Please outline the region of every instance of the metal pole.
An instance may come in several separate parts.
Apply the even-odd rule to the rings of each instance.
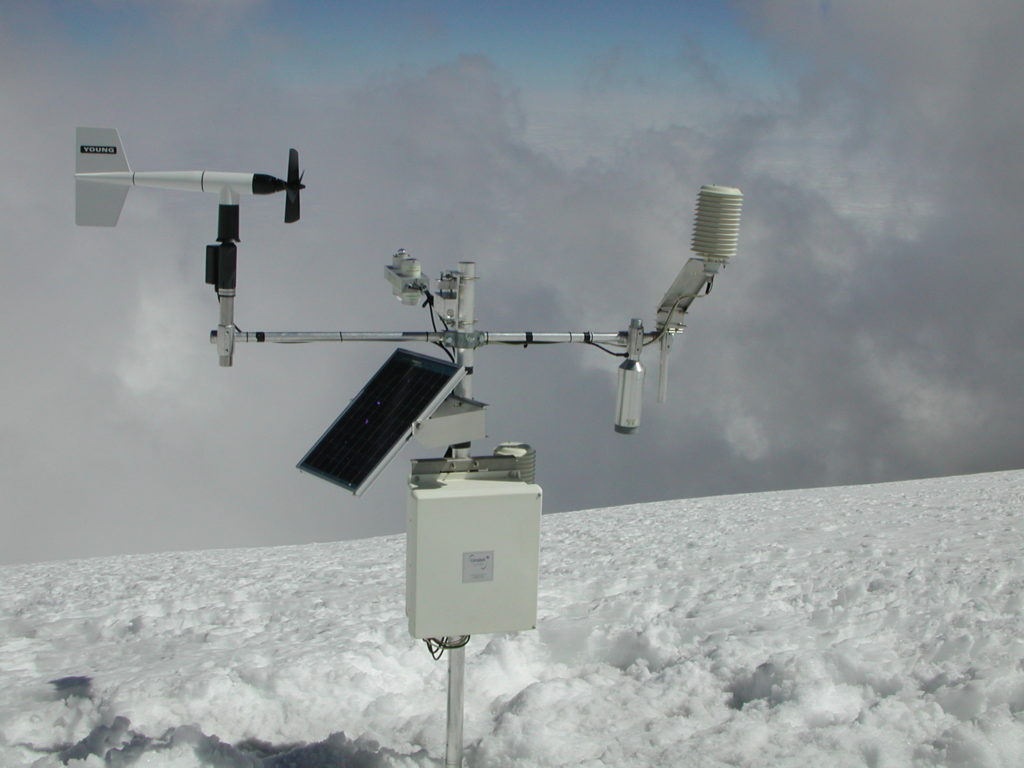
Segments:
[[[459,262],[460,271],[457,328],[458,332],[467,334],[474,332],[476,323],[475,314],[475,296],[476,266],[475,262]],[[469,369],[469,373],[462,379],[456,390],[456,394],[468,399],[472,399],[472,371],[474,360],[474,348],[457,346],[457,361],[461,366]],[[469,449],[468,445],[463,448],[455,449],[465,451],[454,455],[469,456]]]
[[[236,337],[233,314],[235,294],[235,289],[218,289],[219,309],[219,321],[215,339],[217,344],[219,363],[220,367],[231,367],[233,362],[234,342]]]
[[[463,755],[464,678],[465,668],[465,646],[457,648],[449,649],[448,654],[449,659],[447,705],[447,732],[445,764],[446,768],[461,768]]]
[[[446,768],[461,768],[463,755],[464,686],[465,678],[465,646],[448,650],[449,658],[447,705]],[[476,266],[474,262],[459,262],[460,274],[458,300],[457,331],[461,333],[471,333],[475,327],[475,296]],[[472,348],[458,346],[456,350],[456,359],[459,365],[470,370],[456,388],[455,393],[464,398],[472,398],[472,372],[474,353]],[[469,442],[452,447],[453,458],[467,458],[471,455]]]
[[[240,331],[235,328],[233,336],[235,342],[244,343],[272,343],[293,344],[325,341],[340,342],[372,341],[377,342],[442,342],[445,337],[444,333],[436,332],[402,331],[321,331],[305,332],[283,331]],[[217,343],[221,333],[217,329],[211,332],[211,342]]]
[[[456,332],[390,331],[240,331],[234,328],[233,339],[235,343],[263,343],[356,342],[405,342],[450,343]],[[474,332],[474,343],[478,346],[493,344],[517,344],[594,343],[624,347],[627,343],[629,332],[625,330],[613,332],[578,331],[574,332],[502,332],[488,331]],[[644,341],[648,343],[658,339],[663,335],[659,330],[644,333]],[[214,329],[211,333],[211,343],[218,343],[220,332]]]

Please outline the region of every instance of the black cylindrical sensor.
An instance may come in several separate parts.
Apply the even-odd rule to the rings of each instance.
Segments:
[[[217,281],[219,258],[219,245],[208,245],[206,249],[206,275],[205,280],[206,284],[217,286]]]
[[[218,252],[217,265],[216,286],[218,291],[227,290],[234,290],[236,286],[236,276],[237,248],[232,242],[224,243],[217,247]]]
[[[239,205],[220,204],[219,206],[218,225],[218,240],[222,243],[239,241]]]

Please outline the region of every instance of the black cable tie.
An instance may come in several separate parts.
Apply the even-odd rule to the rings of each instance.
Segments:
[[[256,332],[256,338],[257,342],[265,342],[266,340],[266,336],[265,332]]]
[[[523,349],[528,348],[529,344],[533,342],[533,338],[534,336],[533,332],[528,332],[524,335],[526,335],[526,341],[523,345]]]
[[[593,342],[593,336],[591,332],[587,331],[588,332],[584,332],[584,342],[589,344]]]

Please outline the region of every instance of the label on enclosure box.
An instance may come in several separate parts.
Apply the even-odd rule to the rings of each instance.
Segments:
[[[494,550],[489,551],[463,552],[462,583],[485,582],[494,581]]]

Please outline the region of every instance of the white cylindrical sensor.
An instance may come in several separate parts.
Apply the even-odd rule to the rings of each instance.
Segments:
[[[742,192],[737,188],[714,185],[701,186],[698,196],[691,250],[695,253],[706,258],[724,262],[736,254],[743,197]]]

